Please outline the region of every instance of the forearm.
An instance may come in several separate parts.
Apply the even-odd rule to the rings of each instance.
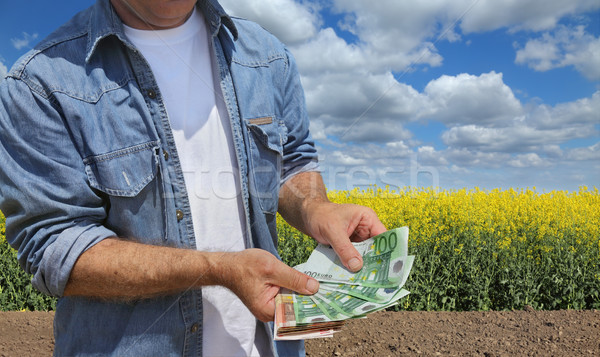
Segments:
[[[222,284],[223,264],[218,264],[228,260],[223,255],[232,253],[210,253],[193,250],[154,246],[113,238],[103,240],[82,254],[78,259],[71,272],[64,294],[69,295],[86,296],[103,298],[130,299],[151,297],[174,293],[205,285],[217,285]]]
[[[279,206],[278,211],[283,218],[291,225],[306,234],[313,235],[308,225],[308,213],[314,209],[310,206],[315,204],[330,203],[327,197],[326,190],[320,172],[310,172],[300,173],[291,178],[282,186],[279,196]]]
[[[314,294],[319,286],[317,281],[287,266],[270,253],[260,249],[249,249],[238,252],[204,252],[193,250],[152,246],[110,238],[101,241],[80,256],[73,269],[64,295],[86,296],[127,301],[131,299],[147,298],[181,292],[188,289],[209,285],[222,285],[235,293],[257,318],[263,321],[272,321],[275,308],[274,299],[281,286],[305,294]]]
[[[385,228],[372,209],[358,205],[348,204],[336,204],[329,201],[326,195],[326,191],[321,177],[318,172],[304,172],[293,177],[285,183],[280,191],[279,212],[287,222],[304,233],[312,237],[320,243],[328,244],[332,246],[346,267],[355,272],[362,267],[362,258],[356,249],[352,246],[351,241],[361,241],[381,233],[385,232]]]

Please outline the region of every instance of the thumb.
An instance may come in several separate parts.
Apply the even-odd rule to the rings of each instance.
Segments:
[[[331,247],[332,247],[340,259],[343,265],[351,271],[356,272],[362,268],[363,264],[362,257],[356,249],[348,239],[337,239],[330,242]]]
[[[307,295],[311,295],[315,293],[319,290],[319,282],[315,279],[292,268],[284,264],[286,270],[280,274],[279,278],[274,281],[274,284],[284,288],[287,288],[301,294]]]

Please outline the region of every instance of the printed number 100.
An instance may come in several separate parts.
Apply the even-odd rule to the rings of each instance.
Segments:
[[[396,248],[397,244],[397,236],[395,232],[390,232],[392,233],[387,236],[383,236],[375,240],[375,251],[381,252],[382,253],[388,251],[386,250],[392,251]]]

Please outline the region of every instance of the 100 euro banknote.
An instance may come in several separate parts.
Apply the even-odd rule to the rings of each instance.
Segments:
[[[336,283],[320,282],[321,289],[329,291],[335,291],[363,299],[369,301],[379,303],[386,303],[391,301],[399,288],[403,287],[407,280],[414,261],[414,256],[406,256],[403,262],[401,273],[401,279],[398,286],[382,288],[372,287],[360,285],[352,285],[340,283]]]
[[[329,314],[322,310],[310,296],[305,296],[294,293],[286,289],[282,290],[275,300],[276,306],[274,326],[274,334],[275,340],[289,340],[331,337],[333,333],[339,331],[344,322],[349,316],[343,315],[329,306],[331,313],[335,314],[338,318],[334,320]]]
[[[335,252],[328,246],[318,245],[306,262],[294,268],[320,281],[320,289],[316,294],[309,296],[283,289],[275,299],[276,305],[274,332],[275,340],[285,340],[330,337],[341,328],[344,321],[354,318],[361,318],[368,314],[397,304],[398,300],[410,293],[402,287],[406,282],[413,265],[414,256],[408,256],[408,227],[404,227],[391,230],[362,242],[353,244],[363,258],[363,268],[355,273],[349,271],[341,263]]]
[[[403,268],[407,262],[408,250],[408,227],[403,227],[391,230],[361,242],[353,243],[354,246],[363,257],[363,268],[359,271],[354,273],[346,269],[333,249],[329,246],[319,244],[305,263],[294,268],[322,282],[340,283],[352,285],[358,285],[377,288],[397,288],[403,279]]]
[[[394,305],[402,298],[409,294],[408,290],[402,289],[396,290],[389,301],[381,303],[374,302],[362,299],[342,292],[331,290],[320,289],[318,293],[311,297],[315,300],[320,300],[327,306],[343,315],[346,315],[352,317],[358,317],[370,313],[381,310]]]

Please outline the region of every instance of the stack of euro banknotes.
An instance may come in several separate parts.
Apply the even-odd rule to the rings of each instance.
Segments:
[[[359,272],[351,272],[345,268],[331,247],[319,244],[306,262],[294,268],[320,281],[319,291],[313,295],[301,295],[283,288],[275,300],[276,308],[274,326],[274,335],[276,340],[292,340],[329,337],[341,329],[346,320],[364,317],[369,313],[381,310],[397,304],[399,300],[410,293],[403,288],[413,264],[414,256],[408,255],[408,227],[403,227],[390,230],[367,240],[353,244],[362,256],[363,266]]]

